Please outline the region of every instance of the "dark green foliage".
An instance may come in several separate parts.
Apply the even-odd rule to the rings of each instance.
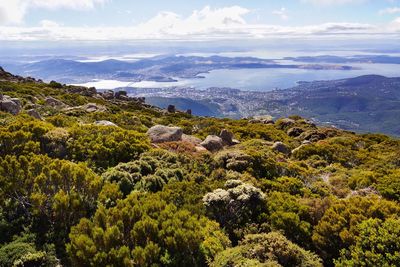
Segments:
[[[113,99],[109,101],[96,96],[94,90],[61,85],[55,82],[47,84],[0,82],[0,92],[21,99],[24,111],[15,116],[0,111],[0,266],[107,266],[294,266],[321,266],[321,260],[313,253],[318,253],[326,266],[398,266],[400,179],[400,141],[380,134],[359,135],[337,129],[317,127],[299,116],[279,120],[274,124],[266,124],[245,119],[239,120],[194,117],[180,112],[166,113],[132,100]],[[216,153],[198,152],[193,144],[179,141],[151,145],[145,131],[156,124],[182,126],[183,132],[203,139],[210,134],[219,134],[223,128],[230,130],[241,143]],[[278,152],[272,147],[276,141],[283,142],[292,153],[284,154]],[[63,102],[63,107],[50,106],[45,102],[48,95]],[[34,107],[45,120],[34,119],[25,113]],[[81,105],[94,103],[102,109],[89,111]],[[98,126],[94,123],[101,120],[113,122],[117,126]]]
[[[202,216],[191,215],[187,210],[179,210],[172,204],[168,204],[155,195],[133,193],[123,201],[118,202],[117,206],[109,209],[100,206],[92,220],[82,219],[78,225],[72,228],[70,236],[71,242],[67,247],[74,266],[104,266],[108,265],[129,266],[154,266],[158,265],[169,266],[203,266],[208,260],[212,260],[216,253],[225,249],[229,244],[227,237],[220,231],[217,223],[213,222]]]
[[[359,235],[356,239],[356,243],[347,250],[342,250],[341,257],[335,263],[336,266],[400,266],[400,257],[399,253],[400,249],[400,219],[390,218],[383,221],[379,219],[369,219],[362,222],[358,227]]]
[[[240,243],[237,247],[226,250],[218,254],[215,260],[211,265],[213,267],[256,266],[296,266],[319,267],[323,266],[317,255],[305,250],[288,240],[280,232],[273,232],[266,234],[247,235]]]

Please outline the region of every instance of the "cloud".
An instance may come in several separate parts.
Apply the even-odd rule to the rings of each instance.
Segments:
[[[310,3],[316,5],[338,5],[360,3],[365,2],[365,0],[301,0],[301,2],[306,3]]]
[[[87,9],[93,9],[97,5],[102,5],[109,0],[0,0],[0,25],[11,24],[18,24],[22,23],[25,16],[29,9],[34,8],[55,9],[59,9],[63,8],[68,9],[82,10]]]
[[[400,13],[400,7],[393,7],[389,8],[383,9],[379,11],[379,14],[383,15],[386,14],[393,14]]]
[[[133,40],[201,40],[242,39],[291,38],[304,38],[313,37],[317,38],[356,37],[370,38],[375,37],[384,38],[389,35],[400,38],[400,19],[393,21],[390,25],[378,26],[356,23],[328,23],[304,26],[285,26],[248,23],[245,18],[251,11],[245,8],[238,6],[227,7],[214,9],[207,6],[203,9],[193,11],[190,15],[185,17],[172,12],[161,12],[152,18],[135,26],[117,27],[69,27],[45,20],[37,27],[6,26],[0,27],[0,40],[12,40],[16,41],[53,40],[62,41],[77,40],[100,41],[105,40],[110,41]]]
[[[283,20],[288,20],[289,18],[288,13],[287,15],[287,11],[285,7],[282,7],[282,8],[278,10],[275,10],[271,13],[274,15],[278,16]]]
[[[43,20],[41,21],[40,22],[40,26],[43,28],[48,28],[59,27],[60,25],[56,22],[49,20]]]

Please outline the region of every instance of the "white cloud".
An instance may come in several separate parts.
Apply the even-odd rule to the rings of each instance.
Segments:
[[[288,14],[287,13],[287,9],[284,7],[282,7],[282,8],[278,10],[275,10],[271,13],[274,15],[278,16],[283,20],[288,20],[289,18]]]
[[[341,5],[346,4],[361,3],[365,1],[366,0],[300,0],[305,3],[310,3],[316,5]]]
[[[63,8],[80,10],[85,9],[92,9],[97,5],[101,5],[107,2],[109,0],[0,0],[0,25],[11,24],[18,24],[22,23],[25,16],[29,9],[32,8],[58,9]]]
[[[30,0],[32,6],[33,6],[50,9],[66,8],[73,9],[91,9],[95,7],[95,6],[99,4],[101,5],[108,1],[106,0]]]
[[[198,40],[233,39],[278,38],[306,38],[310,37],[329,38],[341,36],[346,38],[357,37],[375,37],[384,38],[389,35],[400,38],[400,18],[389,25],[383,26],[376,26],[368,24],[352,23],[329,23],[305,26],[283,26],[263,24],[253,24],[246,21],[245,16],[250,10],[237,6],[213,9],[208,6],[200,10],[195,10],[191,15],[184,17],[172,12],[161,12],[149,20],[132,27],[67,27],[51,21],[43,21],[40,27],[34,27],[6,26],[0,27],[0,40],[87,40],[91,41],[104,40],[114,41],[127,40],[147,40],[151,39],[160,40]]]
[[[389,8],[383,9],[379,11],[379,14],[383,15],[386,14],[393,14],[400,13],[400,7],[393,7]]]
[[[43,28],[49,28],[58,27],[60,26],[57,22],[49,20],[43,20],[41,21],[40,22],[40,26]]]
[[[16,24],[21,23],[25,15],[28,4],[27,1],[21,0],[0,0],[0,25],[5,24],[11,23]]]

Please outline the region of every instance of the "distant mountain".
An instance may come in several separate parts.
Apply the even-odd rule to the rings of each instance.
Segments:
[[[29,63],[3,63],[4,67],[13,72],[20,75],[38,77],[46,81],[55,80],[67,83],[76,83],[92,81],[94,79],[113,79],[124,80],[132,82],[145,80],[152,81],[173,81],[174,77],[185,78],[197,78],[199,74],[208,72],[217,69],[238,69],[243,68],[252,69],[257,68],[318,69],[339,69],[348,70],[353,67],[347,66],[340,66],[309,64],[279,64],[272,60],[249,57],[230,57],[212,56],[208,57],[190,56],[158,56],[153,58],[147,58],[132,62],[122,61],[113,59],[96,62],[84,62],[62,59],[51,59]]]

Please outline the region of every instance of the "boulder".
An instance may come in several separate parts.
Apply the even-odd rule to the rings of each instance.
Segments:
[[[114,96],[116,97],[114,98],[121,99],[125,100],[128,96],[127,97],[127,92],[125,91],[119,91],[115,92]]]
[[[266,115],[262,116],[255,116],[250,120],[248,121],[251,123],[257,123],[270,124],[274,124],[274,122],[272,116]]]
[[[28,115],[29,115],[34,118],[41,120],[43,120],[43,119],[38,111],[34,109],[30,109],[26,111]]]
[[[105,120],[99,120],[101,121],[97,121],[93,124],[95,125],[98,126],[107,126],[118,127],[115,123]]]
[[[183,133],[182,129],[178,127],[170,127],[161,125],[157,125],[152,127],[147,131],[147,134],[151,140],[152,143],[161,143],[166,142],[181,141]]]
[[[195,145],[199,145],[202,141],[202,140],[194,136],[183,134],[181,139],[182,141],[190,143]]]
[[[295,120],[287,118],[284,118],[278,121],[278,127],[281,129],[286,129],[293,126],[295,124]]]
[[[110,100],[114,98],[114,91],[110,90],[107,90],[105,91],[101,94],[104,99]]]
[[[223,129],[220,133],[219,137],[221,138],[226,145],[233,145],[233,135],[234,137],[233,133],[225,129]]]
[[[83,108],[86,112],[90,113],[95,112],[102,112],[106,111],[106,108],[103,106],[93,103],[89,103],[85,105],[84,104]]]
[[[287,132],[287,135],[291,137],[297,137],[299,136],[304,132],[303,129],[302,129],[298,127],[292,127],[294,128],[290,128]]]
[[[21,110],[22,109],[20,100],[15,98],[11,98],[7,96],[3,96],[2,99],[1,101],[0,99],[0,110],[3,111],[8,112],[14,115],[18,114]]]
[[[276,142],[272,145],[272,149],[278,152],[285,154],[290,154],[291,151],[288,146],[281,142]]]
[[[176,109],[174,105],[168,105],[167,110],[169,113],[175,113],[176,111]]]
[[[209,151],[213,152],[217,151],[222,150],[224,145],[224,141],[219,136],[213,135],[209,135],[200,145],[204,147]]]
[[[45,99],[45,103],[47,106],[56,107],[61,107],[65,106],[65,104],[59,100],[56,99],[50,96],[51,97],[46,97]]]

